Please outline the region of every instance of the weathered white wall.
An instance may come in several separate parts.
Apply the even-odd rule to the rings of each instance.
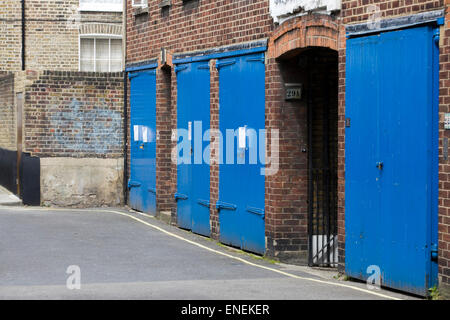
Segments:
[[[41,203],[46,206],[79,207],[117,206],[123,204],[123,158],[113,159],[85,158],[41,158]]]
[[[340,10],[341,6],[341,0],[270,0],[270,11],[273,18],[275,22],[280,22],[282,17],[293,13],[298,10],[304,11],[308,11],[321,9],[322,10],[331,11]]]

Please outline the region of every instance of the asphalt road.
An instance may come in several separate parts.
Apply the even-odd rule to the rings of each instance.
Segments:
[[[364,283],[335,280],[336,271],[322,271],[304,267],[272,263],[217,244],[213,241],[166,224],[153,218],[123,209],[67,210],[38,208],[0,207],[0,299],[175,299],[180,300],[195,299],[276,299],[387,299],[391,298],[412,299],[412,297],[385,290],[369,290]],[[80,289],[69,289],[66,284],[75,285],[79,275]],[[72,272],[79,267],[80,274]],[[74,267],[67,273],[69,266]]]

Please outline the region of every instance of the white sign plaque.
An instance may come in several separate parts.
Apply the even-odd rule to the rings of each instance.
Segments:
[[[275,22],[282,23],[286,16],[296,13],[302,12],[306,12],[316,10],[320,10],[329,12],[341,9],[341,0],[270,0],[270,12]]]

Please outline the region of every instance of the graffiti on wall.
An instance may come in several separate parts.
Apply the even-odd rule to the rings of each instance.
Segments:
[[[79,152],[100,155],[105,154],[112,150],[120,149],[123,142],[123,118],[120,112],[113,110],[109,110],[105,102],[101,100],[99,106],[86,107],[83,102],[73,99],[67,108],[60,109],[56,112],[52,112],[49,118],[53,143],[55,143],[65,150],[74,150],[71,152]]]

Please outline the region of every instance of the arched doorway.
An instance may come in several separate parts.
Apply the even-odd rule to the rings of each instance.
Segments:
[[[312,14],[287,21],[278,27],[269,41],[267,71],[268,81],[266,93],[268,103],[266,107],[267,120],[266,125],[270,130],[279,129],[279,170],[276,176],[267,178],[267,214],[269,223],[267,236],[269,252],[292,263],[329,267],[337,267],[338,258],[337,241],[337,212],[338,118],[338,47],[339,23],[334,17]]]

